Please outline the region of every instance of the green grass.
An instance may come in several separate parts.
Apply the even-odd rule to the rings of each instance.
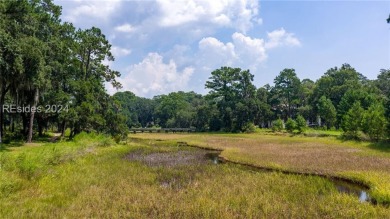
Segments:
[[[390,154],[388,150],[390,147],[389,143],[377,143],[349,141],[344,141],[340,140],[336,137],[308,137],[301,135],[290,135],[283,133],[267,133],[241,134],[162,134],[153,134],[131,135],[131,137],[142,139],[156,139],[165,140],[173,142],[178,141],[185,141],[191,145],[223,150],[222,155],[225,159],[236,162],[248,164],[260,167],[271,168],[290,172],[316,174],[339,177],[353,180],[370,187],[370,193],[378,202],[390,204]]]
[[[330,181],[320,177],[291,175],[274,172],[273,173],[252,171],[242,167],[231,164],[216,165],[208,164],[179,166],[170,168],[164,167],[150,167],[141,162],[125,159],[127,154],[141,150],[145,153],[162,152],[166,153],[181,150],[177,145],[177,139],[208,141],[209,145],[214,141],[231,141],[244,143],[248,140],[259,141],[256,136],[247,135],[222,135],[187,135],[155,134],[135,135],[142,138],[131,141],[126,145],[116,145],[103,136],[85,134],[77,137],[75,141],[35,146],[23,146],[13,150],[0,152],[0,218],[124,218],[271,218],[386,218],[390,213],[390,209],[379,205],[375,206],[368,203],[360,203],[356,197],[338,193]],[[232,154],[239,153],[239,149],[230,148]]]

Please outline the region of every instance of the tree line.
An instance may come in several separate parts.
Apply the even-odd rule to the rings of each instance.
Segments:
[[[89,29],[77,29],[70,23],[60,21],[61,7],[56,5],[50,0],[18,0],[16,1],[0,1],[0,120],[0,143],[3,137],[9,138],[24,138],[30,143],[35,133],[42,135],[44,130],[54,125],[63,133],[67,128],[71,130],[71,137],[82,131],[96,131],[114,134],[125,132],[126,128],[124,124],[125,118],[118,114],[119,108],[105,90],[104,82],[111,82],[117,89],[121,86],[115,79],[120,76],[119,72],[113,70],[104,64],[104,60],[115,60],[110,51],[111,45],[99,28],[93,27]],[[23,106],[25,110],[15,113],[8,110],[15,106]],[[43,111],[38,112],[38,107],[43,107]]]
[[[275,77],[273,86],[268,84],[257,89],[253,82],[254,75],[248,70],[241,70],[240,68],[222,67],[213,71],[205,86],[210,92],[205,96],[191,92],[173,92],[169,94],[156,96],[150,99],[139,97],[129,91],[115,93],[113,97],[123,107],[121,112],[127,119],[126,123],[127,127],[179,127],[186,128],[193,127],[200,131],[246,132],[257,126],[281,130],[285,126],[286,130],[302,132],[307,125],[327,129],[342,129],[346,137],[358,138],[360,133],[364,133],[374,140],[388,138],[390,131],[390,70],[381,69],[376,80],[369,80],[348,64],[344,64],[340,67],[331,68],[315,82],[309,79],[299,79],[294,69],[284,69]]]
[[[138,127],[162,127],[195,128],[199,131],[245,132],[253,130],[256,126],[272,128],[279,130],[286,126],[287,130],[302,132],[305,125],[344,130],[346,136],[357,137],[363,132],[375,140],[388,138],[390,130],[390,70],[381,69],[376,80],[369,80],[348,64],[329,69],[324,75],[315,82],[309,79],[299,79],[294,69],[284,69],[274,80],[274,84],[257,88],[253,83],[254,75],[248,70],[230,67],[222,67],[213,71],[205,86],[210,92],[206,95],[180,91],[148,98],[138,97],[130,91],[118,92],[112,96],[106,93],[104,82],[110,82],[116,89],[122,86],[115,79],[121,75],[104,63],[115,59],[110,51],[111,45],[99,28],[77,29],[71,24],[60,20],[61,7],[56,5],[50,0],[18,0],[16,1],[0,1],[0,142],[4,139],[24,139],[30,143],[34,136],[42,135],[48,128],[64,133],[69,129],[71,137],[83,131],[105,133],[118,137],[125,136],[129,128]],[[28,107],[29,111],[9,112],[10,106]],[[43,111],[31,110],[43,106]]]

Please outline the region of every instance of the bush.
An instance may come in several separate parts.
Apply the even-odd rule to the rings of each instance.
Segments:
[[[107,136],[103,136],[99,141],[98,146],[105,147],[107,147],[115,144],[112,138],[111,138]]]
[[[355,102],[352,107],[343,117],[342,123],[341,126],[344,132],[342,135],[348,139],[359,139],[359,132],[361,132],[364,113],[364,109],[361,107],[360,102]]]
[[[377,141],[381,139],[385,136],[386,128],[386,120],[384,107],[380,104],[377,104],[370,106],[368,110],[364,113],[363,120],[363,129],[364,133],[368,134],[371,140]]]
[[[296,127],[299,133],[301,133],[305,131],[307,127],[307,125],[306,121],[303,116],[299,115],[296,120]]]
[[[280,119],[273,121],[272,124],[272,129],[274,132],[278,131],[282,131],[283,129],[283,121]]]
[[[290,133],[291,133],[296,129],[297,125],[297,123],[295,122],[296,121],[290,118],[289,117],[285,125],[286,126],[286,130]]]
[[[243,128],[242,126],[242,131],[246,133],[254,133],[256,130],[256,126],[251,122],[244,124]]]
[[[81,133],[75,136],[74,138],[74,142],[78,144],[86,146],[91,144],[92,143],[96,145],[96,146],[100,146],[104,147],[114,145],[115,143],[113,139],[108,135],[93,133],[89,133],[81,132]]]

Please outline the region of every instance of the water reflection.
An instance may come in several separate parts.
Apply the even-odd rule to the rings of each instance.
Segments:
[[[221,163],[221,160],[219,156],[221,152],[218,151],[214,152],[206,153],[206,155],[205,156],[210,160],[214,163],[212,164],[217,164]]]
[[[336,188],[340,193],[343,193],[355,196],[356,197],[358,197],[360,202],[368,202],[370,201],[370,197],[367,191],[367,189],[361,186],[356,184],[343,181],[339,180],[332,180],[332,181]]]

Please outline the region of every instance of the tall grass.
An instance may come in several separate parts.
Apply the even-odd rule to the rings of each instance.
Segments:
[[[141,150],[145,153],[153,153],[160,152],[169,153],[181,150],[174,140],[163,141],[147,140],[130,142],[126,145],[107,145],[105,137],[84,134],[73,141],[54,144],[47,144],[37,147],[23,147],[16,151],[1,152],[0,159],[2,166],[0,173],[0,218],[265,218],[386,218],[390,213],[389,209],[379,205],[375,206],[368,203],[361,203],[355,197],[339,193],[330,182],[322,178],[250,171],[244,168],[228,164],[222,165],[203,164],[182,166],[171,168],[151,167],[139,162],[125,159],[126,155]]]

